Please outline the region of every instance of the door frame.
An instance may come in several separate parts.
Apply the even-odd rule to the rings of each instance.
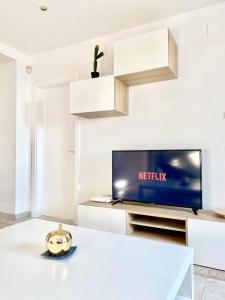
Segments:
[[[49,86],[33,86],[32,91],[33,100],[32,103],[32,129],[31,152],[31,215],[33,217],[40,217],[43,213],[43,189],[44,185],[43,168],[43,132],[41,132],[41,128],[44,124],[44,103],[46,98],[47,90],[51,88],[55,88],[66,85],[70,84],[64,82],[60,84],[56,84]],[[79,192],[80,158],[80,148],[81,128],[81,124],[80,117],[74,116],[74,137],[75,141],[74,176],[75,177],[74,184],[74,198],[75,206],[77,209],[79,201]],[[77,210],[76,208],[75,214],[74,223],[77,224]]]

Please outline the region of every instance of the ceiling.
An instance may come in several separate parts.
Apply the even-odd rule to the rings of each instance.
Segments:
[[[13,59],[9,57],[2,54],[0,54],[0,65],[4,63],[8,62],[12,60]]]
[[[157,20],[220,2],[224,2],[224,0],[0,0],[0,42],[6,43],[11,46],[27,54],[33,54],[56,48],[61,47],[77,42],[141,25]],[[48,12],[42,12],[38,7],[42,5],[48,5]]]

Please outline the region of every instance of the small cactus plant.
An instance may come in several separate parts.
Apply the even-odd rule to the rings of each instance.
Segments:
[[[104,54],[104,52],[100,52],[99,54],[99,45],[96,45],[94,51],[94,55],[93,70],[95,71],[91,72],[92,79],[93,78],[99,77],[99,72],[97,72],[97,60],[101,58]]]

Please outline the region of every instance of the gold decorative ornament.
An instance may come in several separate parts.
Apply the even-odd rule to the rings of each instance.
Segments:
[[[72,243],[72,235],[66,230],[62,230],[62,224],[59,224],[58,226],[58,230],[50,232],[47,236],[46,239],[46,247],[49,252],[53,255],[57,256],[62,255],[66,253],[70,250]]]

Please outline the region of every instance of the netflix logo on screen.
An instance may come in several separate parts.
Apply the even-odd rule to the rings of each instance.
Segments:
[[[166,182],[167,180],[167,173],[159,172],[140,172],[139,171],[138,176],[139,181],[157,181]]]

